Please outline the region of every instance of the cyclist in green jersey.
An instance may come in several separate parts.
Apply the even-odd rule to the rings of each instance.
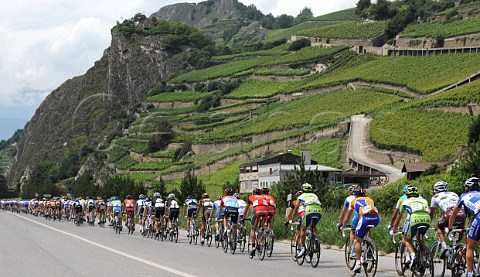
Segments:
[[[412,239],[419,234],[424,235],[429,228],[431,220],[430,217],[430,212],[429,203],[424,199],[419,196],[418,188],[412,186],[407,189],[406,193],[407,199],[400,205],[399,214],[396,219],[393,228],[390,232],[391,236],[395,233],[397,229],[402,216],[401,215],[406,213],[407,217],[402,232],[403,236],[402,241],[406,246],[410,254],[412,264],[416,259],[414,252],[414,248],[412,243]],[[425,227],[420,229],[419,227]]]

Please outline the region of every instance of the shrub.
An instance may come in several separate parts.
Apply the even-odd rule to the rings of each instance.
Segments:
[[[301,49],[305,47],[307,47],[311,45],[311,41],[310,40],[306,38],[304,38],[294,41],[289,45],[288,50],[291,51],[296,51]]]

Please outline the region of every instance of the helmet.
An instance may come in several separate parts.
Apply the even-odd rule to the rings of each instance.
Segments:
[[[297,198],[302,194],[303,194],[303,191],[297,191],[295,195],[296,199]]]
[[[418,197],[419,195],[419,191],[417,187],[411,186],[407,189],[406,193],[407,197]]]
[[[225,194],[225,195],[229,196],[233,195],[234,191],[232,188],[228,188],[224,190]]]
[[[155,192],[153,196],[155,198],[161,198],[161,194],[159,192]]]
[[[209,198],[209,197],[208,193],[203,193],[202,196],[202,198]]]
[[[354,189],[359,188],[360,188],[360,186],[356,184],[354,184],[348,187],[348,191],[349,193],[353,193]]]
[[[127,199],[131,200],[129,199],[131,199],[131,195],[127,195],[126,198]]]
[[[261,188],[256,188],[253,190],[253,194],[257,195],[261,194]]]
[[[359,187],[354,188],[352,192],[353,195],[357,197],[361,197],[366,195],[366,190],[365,190],[358,186]]]
[[[268,196],[269,192],[269,188],[263,188],[262,190],[262,194],[267,194]]]
[[[151,198],[150,197],[146,197],[145,201],[146,199],[146,203],[147,202],[151,201]]]
[[[406,185],[403,190],[403,192],[405,195],[409,187],[412,187],[410,185]]]
[[[465,186],[468,187],[476,186],[480,186],[480,179],[476,177],[472,177],[468,179],[465,182]]]
[[[236,192],[238,193],[234,193],[234,198],[235,196],[238,200],[240,197],[240,193]]]
[[[216,200],[220,200],[221,198],[220,194],[219,196],[218,194],[216,197]]]
[[[171,193],[168,195],[168,199],[174,199],[175,198],[175,194]]]
[[[187,199],[193,199],[194,198],[193,195],[189,195],[188,194]]]
[[[301,187],[304,192],[311,192],[313,189],[312,185],[308,183],[303,183]]]
[[[448,183],[444,181],[438,181],[440,182],[436,182],[433,187],[434,189],[434,191],[439,192],[444,192],[448,191]]]
[[[140,194],[139,197],[139,199],[145,199],[145,195],[144,194]]]
[[[97,196],[97,200],[101,200],[102,198],[99,196]],[[67,199],[68,199],[68,198],[67,197]]]
[[[110,199],[113,201],[118,200],[118,197],[114,196]]]

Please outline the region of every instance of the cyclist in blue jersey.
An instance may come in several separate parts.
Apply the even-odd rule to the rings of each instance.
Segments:
[[[184,218],[186,214],[187,216],[187,237],[191,236],[190,235],[190,222],[191,220],[196,214],[198,206],[198,201],[195,199],[194,199],[193,195],[188,195],[186,200],[185,201],[183,209],[183,213],[182,215]]]
[[[219,196],[217,196],[216,200],[213,204],[213,208],[212,208],[214,212],[211,212],[210,215],[210,221],[213,222],[212,219],[214,216],[215,220],[216,218],[220,218],[221,221],[222,220],[224,215],[224,210],[220,211],[220,207],[221,197]],[[215,227],[216,229],[216,234],[215,239],[217,242],[219,235],[219,227],[218,222],[219,220],[216,220]]]
[[[340,232],[341,230],[342,224],[344,221],[345,216],[348,212],[350,207],[350,203],[356,198],[354,194],[353,196],[353,192],[356,188],[360,189],[362,188],[358,185],[353,185],[348,188],[348,191],[349,195],[345,200],[339,218],[339,223],[337,223],[337,229],[338,227]],[[355,236],[355,230],[359,220],[359,216],[357,212],[355,210],[353,216],[353,217],[350,223],[351,229],[350,235],[350,239],[351,243],[354,240]],[[354,248],[352,248],[352,254],[355,255]]]
[[[410,185],[406,185],[403,190],[403,194],[398,200],[392,216],[390,222],[390,223],[387,228],[390,231],[396,220],[397,216],[399,216],[399,211],[400,207],[404,201],[408,199],[406,193]]]
[[[231,218],[232,231],[234,236],[234,240],[232,241],[236,241],[236,226],[238,221],[239,215],[238,211],[239,207],[238,201],[236,197],[233,196],[234,192],[235,191],[231,188],[227,188],[226,190],[225,188],[225,195],[220,201],[220,205],[219,209],[223,211],[223,224],[225,232],[225,236],[226,235],[227,229],[227,223],[229,218]],[[221,220],[218,218],[217,216],[217,220]]]
[[[476,177],[472,177],[465,181],[465,188],[466,192],[461,195],[456,205],[453,210],[449,220],[448,228],[446,233],[448,234],[448,230],[451,230],[455,223],[455,219],[460,210],[464,207],[468,212],[475,216],[473,221],[468,232],[467,248],[466,253],[467,277],[472,277],[473,275],[474,251],[478,244],[480,239],[480,179]]]

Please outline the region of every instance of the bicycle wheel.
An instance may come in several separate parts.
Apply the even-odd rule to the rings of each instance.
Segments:
[[[460,244],[455,247],[455,248],[453,252],[453,257],[456,257],[454,262],[451,266],[451,270],[452,276],[457,276],[457,274],[460,275],[460,272],[466,273],[466,247],[464,244]]]
[[[301,247],[300,242],[301,241],[297,242],[296,249],[296,261],[299,266],[303,265],[303,264],[305,260],[305,255],[306,257],[305,253],[304,255],[300,257],[298,256],[301,250]]]
[[[258,241],[258,250],[257,254],[260,260],[262,261],[264,259],[266,251],[266,238],[264,234],[263,233]]]
[[[314,269],[315,268],[318,266],[321,254],[321,247],[319,241],[317,237],[314,237],[313,242],[310,247],[311,253],[311,265]]]
[[[178,241],[179,233],[178,228],[175,224],[174,231],[174,232],[173,236],[174,234],[174,240],[176,244]]]
[[[355,247],[353,242],[350,242],[350,238],[348,237],[347,236],[344,246],[344,250],[345,262],[348,269],[351,270],[354,268],[355,264],[355,257],[356,256],[352,255],[352,248]]]
[[[369,242],[367,242],[366,253],[361,253],[365,256],[364,270],[367,277],[374,276],[375,276],[377,270],[378,262],[378,250],[375,245],[373,241]]]
[[[303,256],[305,256],[305,260],[307,263],[311,263],[311,258],[312,258],[311,254],[313,254],[309,252],[311,241],[312,238],[307,235],[305,243],[306,245],[305,244],[306,254]]]
[[[212,233],[212,229],[211,225],[207,225],[207,228],[205,236],[207,237],[205,237],[207,244],[207,246],[210,247],[212,243],[213,238]]]
[[[273,252],[274,242],[274,238],[273,233],[269,233],[267,239],[267,249],[266,251],[267,257],[271,257]]]
[[[237,241],[236,242],[236,237],[234,232],[232,232],[234,231],[230,232],[228,240],[229,242],[230,251],[232,255],[235,254]]]
[[[405,255],[405,251],[406,247],[405,246],[402,242],[398,242],[396,245],[395,256],[395,266],[397,273],[399,276],[403,276],[404,275],[405,267],[404,269]]]
[[[229,239],[228,240],[228,235],[223,234],[221,235],[222,239],[221,244],[222,242],[222,248],[225,254],[226,252],[227,254],[228,249]]]
[[[189,232],[190,230],[189,240],[189,244],[192,244],[193,240],[193,227],[190,227]]]
[[[295,231],[292,235],[290,246],[292,260],[295,261],[297,260],[297,244],[296,237],[296,233]]]
[[[215,238],[216,240],[215,239],[216,248],[219,248],[221,244],[222,236],[221,232],[220,234],[216,235],[215,234]]]
[[[194,230],[194,244],[197,245],[198,243],[199,230],[198,229],[195,225]]]
[[[239,244],[239,250],[242,252],[244,252],[246,244],[246,230],[243,226],[243,229],[242,227],[240,231]]]
[[[432,260],[434,265],[434,276],[437,277],[444,277],[446,269],[447,259],[445,259],[440,257],[442,253],[440,253],[441,247],[440,241],[436,241],[432,243],[430,248],[430,252],[432,256]]]

